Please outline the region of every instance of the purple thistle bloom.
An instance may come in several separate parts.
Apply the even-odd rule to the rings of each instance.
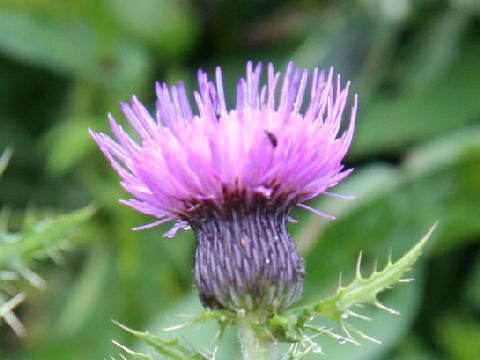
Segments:
[[[290,62],[283,78],[278,105],[275,104],[280,73],[275,73],[272,63],[267,68],[267,84],[260,88],[262,66],[248,62],[246,78],[238,80],[236,109],[227,110],[223,88],[221,68],[216,68],[216,83],[208,81],[206,73],[199,71],[199,92],[193,92],[200,114],[194,115],[187,97],[184,85],[180,82],[177,87],[157,83],[157,107],[155,120],[134,95],[131,104],[120,104],[124,114],[142,141],[137,142],[109,115],[111,128],[117,142],[104,133],[89,132],[122,179],[121,184],[134,198],[121,202],[143,213],[154,215],[160,220],[135,229],[149,228],[170,220],[178,222],[165,236],[173,236],[178,228],[192,226],[198,242],[194,269],[196,284],[203,304],[208,307],[252,310],[263,309],[270,312],[283,311],[299,298],[303,290],[304,264],[285,225],[294,206],[301,206],[326,217],[332,217],[308,206],[304,202],[326,192],[352,172],[341,163],[352,141],[357,103],[356,96],[347,130],[340,134],[342,118],[347,101],[349,83],[342,89],[339,76],[334,89],[333,69],[327,74],[314,70],[311,83],[310,103],[304,114],[300,113],[307,84],[308,71],[296,68]]]

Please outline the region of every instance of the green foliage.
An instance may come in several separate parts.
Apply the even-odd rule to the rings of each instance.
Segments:
[[[18,305],[25,300],[25,292],[20,292],[7,301],[10,288],[5,281],[23,278],[35,287],[44,288],[44,280],[30,268],[35,260],[40,260],[48,257],[58,263],[61,259],[60,252],[68,247],[75,229],[86,222],[95,212],[94,207],[90,206],[68,214],[44,219],[39,221],[35,220],[32,214],[27,215],[22,230],[15,233],[8,233],[6,213],[2,214],[0,233],[0,290],[4,289],[5,294],[0,293],[0,319],[4,319],[18,335],[22,335],[26,332],[23,327],[12,311]]]
[[[450,358],[462,360],[473,359],[480,357],[480,345],[478,341],[480,334],[480,326],[471,314],[463,315],[465,314],[452,314],[454,313],[445,315],[438,319],[437,328],[438,335],[441,340],[441,345]],[[461,348],[457,347],[459,343],[463,344]]]
[[[25,292],[20,292],[8,299],[10,292],[17,290],[9,287],[7,281],[24,278],[32,285],[39,288],[44,288],[44,281],[38,274],[31,270],[31,265],[33,261],[49,257],[55,261],[61,260],[60,251],[67,247],[68,241],[76,228],[87,221],[94,214],[95,208],[89,206],[69,214],[43,219],[37,222],[32,213],[27,214],[22,228],[19,232],[13,233],[8,232],[8,219],[6,210],[2,212],[0,220],[0,318],[7,322],[15,333],[20,336],[25,334],[25,329],[12,310],[25,300]],[[7,149],[0,158],[0,176],[4,172],[12,152]]]
[[[44,219],[39,221],[34,218],[32,213],[26,216],[23,227],[20,232],[12,233],[7,232],[7,222],[4,218],[2,222],[3,226],[0,229],[0,270],[10,269],[22,273],[28,270],[28,264],[33,260],[42,259],[48,257],[55,259],[59,256],[58,252],[64,249],[67,245],[67,239],[71,237],[74,229],[85,223],[95,213],[95,209],[92,205],[68,214]],[[36,284],[32,278],[32,284]]]

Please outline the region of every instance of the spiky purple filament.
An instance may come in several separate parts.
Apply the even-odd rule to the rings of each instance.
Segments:
[[[249,61],[246,79],[240,79],[237,86],[237,109],[227,111],[220,67],[216,71],[216,85],[208,81],[206,73],[199,71],[200,92],[194,93],[200,115],[193,115],[183,84],[170,88],[165,84],[157,84],[158,105],[155,120],[135,96],[130,105],[122,103],[122,110],[141,140],[139,145],[109,114],[112,131],[119,141],[114,141],[106,134],[89,131],[122,179],[121,185],[135,198],[121,201],[139,211],[167,220],[183,220],[186,211],[206,199],[213,199],[220,209],[229,193],[244,192],[247,202],[257,193],[274,198],[282,198],[295,205],[317,196],[338,183],[350,173],[340,162],[348,151],[353,135],[357,100],[353,106],[349,128],[337,138],[347,100],[348,85],[342,89],[338,78],[336,90],[333,85],[333,69],[327,75],[314,69],[311,87],[310,103],[303,117],[300,112],[307,83],[307,70],[294,69],[293,62],[288,65],[281,89],[279,106],[275,106],[276,87],[281,74],[275,72],[272,64],[268,64],[267,83],[260,91],[261,63],[254,68]]]

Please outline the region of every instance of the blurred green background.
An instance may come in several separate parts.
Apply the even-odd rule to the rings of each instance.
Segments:
[[[304,302],[334,291],[340,271],[348,281],[360,249],[364,249],[366,273],[376,259],[384,266],[390,249],[395,259],[419,239],[436,220],[440,222],[424,257],[412,274],[416,281],[387,292],[382,300],[402,313],[400,317],[373,311],[375,320],[358,326],[382,341],[383,345],[365,344],[360,347],[319,338],[327,359],[480,360],[480,0],[352,0],[348,1],[274,0],[221,1],[215,0],[0,0],[0,152],[11,146],[13,157],[0,182],[0,206],[10,212],[4,243],[14,234],[34,240],[43,236],[38,220],[73,211],[95,202],[97,214],[71,231],[68,225],[51,238],[68,238],[70,250],[62,251],[58,263],[56,251],[40,261],[30,261],[28,254],[7,253],[0,247],[0,271],[9,261],[20,268],[23,260],[47,282],[41,290],[24,280],[2,281],[4,301],[23,289],[27,299],[14,310],[26,328],[26,335],[18,338],[7,324],[0,324],[0,359],[103,359],[120,352],[111,339],[138,349],[137,341],[111,322],[111,318],[137,329],[158,332],[164,327],[185,321],[176,314],[192,314],[200,308],[192,287],[193,239],[191,231],[182,231],[174,238],[161,238],[167,226],[135,233],[130,228],[153,220],[118,203],[117,199],[127,196],[118,184],[119,179],[87,133],[88,127],[107,132],[107,112],[123,120],[118,104],[136,94],[153,111],[155,79],[173,84],[182,78],[190,92],[194,90],[198,67],[212,73],[216,65],[222,65],[227,95],[233,104],[236,79],[243,74],[246,60],[273,62],[282,69],[290,59],[305,67],[336,68],[360,96],[357,133],[346,163],[357,170],[335,191],[356,196],[354,201],[321,197],[314,205],[337,216],[338,220],[331,222],[302,210],[293,215],[301,221],[290,227],[308,264]],[[215,323],[208,332],[196,326],[181,337],[203,349],[211,349]],[[230,332],[220,350],[217,359],[238,359],[234,332]]]

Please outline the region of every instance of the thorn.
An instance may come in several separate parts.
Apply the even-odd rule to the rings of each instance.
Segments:
[[[388,266],[392,265],[392,248],[389,248],[388,261],[387,267]]]
[[[353,326],[349,326],[350,331],[354,332],[355,333],[362,338],[372,342],[376,344],[381,345],[382,343],[381,341],[375,338],[369,336],[357,329],[352,327]]]
[[[123,325],[114,319],[111,318],[110,321],[114,324],[120,327],[124,326]]]
[[[353,339],[354,339],[349,330],[348,325],[347,325],[343,322],[340,324],[343,332],[344,331],[345,335],[346,334],[348,338]]]
[[[120,323],[113,319],[111,319],[111,322],[122,329],[123,330],[129,333],[133,333],[136,332],[132,329],[128,327],[127,326]]]
[[[370,317],[359,314],[351,310],[349,310],[348,313],[350,316],[366,321],[371,321],[372,319]]]
[[[3,304],[0,308],[0,319],[4,314],[8,313],[24,301],[26,296],[23,292],[20,292],[12,298]]]
[[[19,269],[20,274],[32,285],[37,288],[42,289],[45,287],[45,281],[37,274],[26,267],[20,270]]]
[[[113,344],[117,346],[126,352],[130,354],[134,353],[133,352],[132,350],[121,344],[115,340],[111,339],[113,340],[111,340]]]
[[[404,278],[406,279],[402,279],[398,280],[398,283],[407,283],[411,282],[415,280],[414,278]]]
[[[394,315],[399,315],[401,314],[397,311],[391,308],[386,307],[386,306],[381,303],[377,301],[373,304],[377,307],[382,310],[386,311],[391,314]]]
[[[421,242],[425,242],[429,239],[431,235],[436,229],[439,223],[438,219],[428,231],[426,235],[422,238]]]
[[[65,263],[65,259],[62,254],[58,251],[54,250],[50,250],[46,252],[48,253],[47,254],[52,260],[56,265],[62,265]]]
[[[18,280],[19,278],[18,274],[16,272],[12,271],[0,271],[0,280],[5,281]]]
[[[13,306],[10,310],[6,309],[8,310],[3,314],[3,319],[10,327],[15,333],[18,337],[23,337],[25,334],[26,330],[24,326],[12,310],[17,304],[13,304]],[[0,308],[0,312],[3,312],[3,307],[9,303],[12,299],[10,301],[6,303]],[[0,318],[2,318],[2,314],[0,314]],[[21,293],[16,296],[23,294]]]
[[[211,351],[211,359],[214,360],[216,359],[216,355],[218,351],[218,345],[215,345],[213,351]]]
[[[309,337],[305,335],[304,336],[303,340],[309,345],[307,349],[310,349],[307,351],[312,351],[315,353],[320,354],[324,354],[323,351],[322,347],[312,340],[313,338],[314,337]]]
[[[311,326],[309,326],[305,328],[318,333],[314,336],[321,335],[326,335],[331,337],[338,341],[339,341],[340,344],[351,343],[355,345],[360,345],[355,339],[348,337],[343,336],[336,333],[331,330],[333,329],[318,328]]]
[[[356,277],[360,279],[362,279],[361,269],[361,265],[363,253],[363,251],[360,251],[357,261],[356,266]]]
[[[349,343],[354,344],[352,345],[360,346],[360,343],[357,341],[353,339],[346,337],[344,337],[340,336],[340,337],[336,339],[340,344]]]
[[[175,325],[168,327],[164,328],[161,330],[168,332],[172,331],[176,331],[186,327],[190,325],[190,323],[184,323],[182,324]]]
[[[367,335],[363,333],[362,332],[360,336],[365,339],[379,345],[383,344],[382,343],[381,341],[377,339]]]
[[[377,272],[377,270],[378,262],[376,258],[375,259],[373,265],[373,274]]]
[[[175,316],[179,317],[188,318],[192,318],[195,317],[191,315],[193,314],[178,314]],[[206,312],[206,311],[202,312],[197,315],[200,315]]]
[[[342,288],[342,273],[340,270],[339,277],[339,283],[338,287],[341,288]]]

